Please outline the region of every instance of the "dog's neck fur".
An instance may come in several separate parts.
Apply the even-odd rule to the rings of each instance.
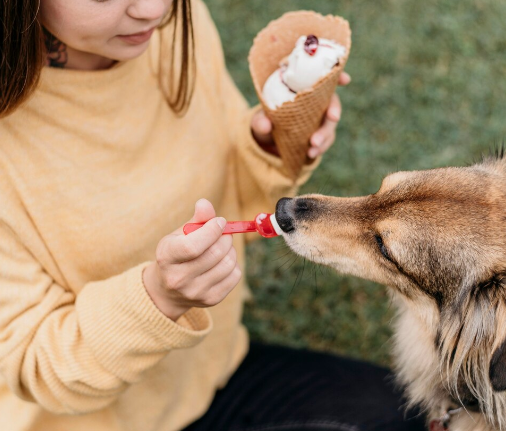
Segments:
[[[481,414],[466,407],[465,403],[459,402],[460,394],[455,392],[458,385],[451,367],[447,368],[437,345],[438,333],[440,329],[440,313],[434,301],[428,297],[424,299],[417,298],[416,305],[397,293],[393,293],[394,299],[398,307],[398,313],[394,335],[394,354],[396,371],[399,382],[407,388],[408,406],[419,405],[430,420],[440,418],[450,409],[463,406],[463,410],[451,420],[449,431],[494,431],[505,429],[505,424],[498,422],[506,415],[506,400],[504,394],[492,391],[488,379],[489,354],[482,358],[471,354],[466,360],[464,378],[468,385],[467,379],[471,377],[480,377],[483,384],[470,385],[472,394],[483,408]],[[428,302],[421,307],[420,301]],[[493,346],[489,346],[490,352]]]

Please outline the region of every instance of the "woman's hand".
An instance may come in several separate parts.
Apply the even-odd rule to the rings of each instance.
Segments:
[[[335,131],[341,116],[341,104],[338,96],[335,93],[332,98],[325,117],[320,128],[311,136],[310,143],[310,147],[308,150],[308,157],[315,158],[325,153],[333,143],[335,139]],[[272,136],[272,124],[262,109],[253,116],[251,123],[252,134],[257,142],[264,150],[273,154],[279,155]],[[339,78],[338,85],[342,86],[347,85],[351,82],[351,78],[346,72],[342,72]]]
[[[207,222],[204,226],[188,235],[184,235],[181,228],[161,239],[156,250],[156,261],[144,270],[143,279],[146,290],[157,307],[168,317],[175,321],[188,310],[193,307],[208,307],[213,306],[221,302],[239,282],[241,275],[241,271],[237,262],[236,250],[232,245],[232,235],[221,235],[226,222],[222,217],[216,218],[215,212],[211,202],[201,198],[195,205],[195,213],[190,222]]]

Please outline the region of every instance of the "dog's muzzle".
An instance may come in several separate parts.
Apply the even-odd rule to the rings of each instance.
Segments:
[[[275,216],[278,223],[283,232],[288,233],[294,230],[294,224],[293,203],[294,199],[288,198],[283,198],[278,201],[276,205]]]
[[[276,219],[281,229],[286,233],[294,231],[297,227],[298,223],[305,220],[314,219],[317,212],[314,199],[304,196],[293,198],[283,198],[279,200],[276,206],[276,211],[275,213]]]

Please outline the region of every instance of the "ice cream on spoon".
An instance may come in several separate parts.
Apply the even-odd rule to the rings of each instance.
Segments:
[[[299,92],[310,89],[315,83],[330,72],[335,66],[339,64],[339,59],[346,54],[346,48],[343,46],[331,40],[323,38],[319,39],[314,35],[302,36],[297,40],[295,47],[281,67],[272,73],[264,84],[262,95],[269,108],[274,109],[278,108],[284,103],[288,101],[293,101]]]

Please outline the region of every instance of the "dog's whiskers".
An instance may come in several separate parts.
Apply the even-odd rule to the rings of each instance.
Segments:
[[[290,264],[285,270],[288,271],[293,265],[300,257],[301,256],[295,255],[293,259],[290,261],[290,259],[289,259],[282,265],[278,268],[281,270],[284,265],[289,262],[290,262]]]
[[[294,283],[290,291],[289,297],[290,296],[291,296],[293,291],[295,287],[300,281],[304,272],[306,260],[306,258],[303,258],[303,264],[302,269],[299,269]]]
[[[293,252],[290,250],[289,249],[286,253],[271,260],[273,261],[273,262],[283,258],[289,255],[293,255]]]

